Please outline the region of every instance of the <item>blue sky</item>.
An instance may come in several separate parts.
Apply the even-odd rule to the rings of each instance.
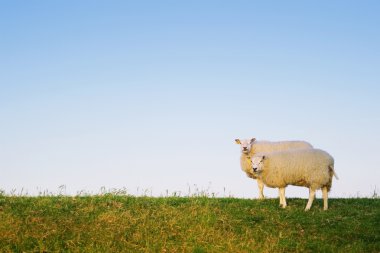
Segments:
[[[42,190],[56,191],[60,185],[65,185],[67,193],[74,194],[79,191],[98,192],[100,188],[125,188],[134,195],[143,189],[157,195],[177,191],[186,193],[189,188],[207,189],[212,192],[250,198],[257,197],[257,184],[245,176],[239,165],[239,148],[234,142],[235,138],[255,137],[259,140],[305,140],[333,155],[340,180],[334,181],[331,197],[368,196],[380,188],[380,157],[377,150],[380,139],[380,30],[380,4],[376,1],[187,1],[9,1],[0,3],[0,171],[0,188],[7,191],[24,189],[32,195]],[[307,189],[289,186],[287,195],[307,197]],[[265,189],[267,196],[277,196],[276,190]]]

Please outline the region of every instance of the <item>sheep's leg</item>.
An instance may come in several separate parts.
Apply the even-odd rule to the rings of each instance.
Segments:
[[[324,210],[327,210],[328,208],[328,190],[326,186],[322,188],[323,199],[324,203]]]
[[[282,208],[285,208],[287,205],[285,197],[285,187],[281,187],[283,188],[279,188],[280,200],[280,204],[282,204]]]
[[[286,203],[285,192],[285,187],[283,188],[281,188],[282,198],[282,206],[284,209],[287,205]]]
[[[283,201],[282,199],[281,188],[277,189],[280,190],[278,192],[279,196],[279,200],[280,202],[279,206],[282,207]]]
[[[306,211],[310,210],[312,204],[315,197],[315,189],[311,189],[310,187],[309,192],[309,199],[306,207],[305,210]]]
[[[263,192],[264,184],[262,180],[258,179],[257,178],[257,182],[259,190],[259,199],[263,199],[265,198]]]

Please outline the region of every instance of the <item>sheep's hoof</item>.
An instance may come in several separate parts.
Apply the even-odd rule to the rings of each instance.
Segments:
[[[310,208],[305,208],[304,212],[305,210],[305,212],[310,210]]]

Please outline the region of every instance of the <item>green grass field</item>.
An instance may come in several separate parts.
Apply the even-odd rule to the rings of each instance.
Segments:
[[[322,201],[318,198],[309,212],[303,212],[307,199],[288,199],[289,206],[285,210],[278,207],[278,199],[254,200],[227,198],[187,197],[164,197],[160,198],[124,196],[112,194],[70,197],[66,196],[43,196],[37,197],[0,195],[0,252],[380,252],[380,199],[374,198],[330,199],[330,209],[322,212]]]

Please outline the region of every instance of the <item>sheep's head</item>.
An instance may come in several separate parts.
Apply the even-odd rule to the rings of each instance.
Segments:
[[[242,153],[247,154],[249,154],[253,143],[256,139],[254,138],[250,139],[245,139],[241,140],[239,139],[235,139],[235,142],[238,144],[240,144]]]
[[[263,163],[265,159],[265,155],[261,155],[257,156],[253,156],[252,159],[252,165],[253,173],[260,173],[263,169]]]

